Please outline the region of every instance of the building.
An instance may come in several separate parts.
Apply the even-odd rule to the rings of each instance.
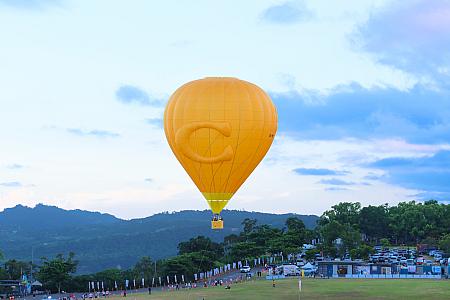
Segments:
[[[317,262],[318,266],[317,274],[322,277],[347,278],[441,278],[442,270],[440,266],[409,266],[405,267],[394,264],[386,263],[371,263],[360,261],[332,261],[321,261]]]

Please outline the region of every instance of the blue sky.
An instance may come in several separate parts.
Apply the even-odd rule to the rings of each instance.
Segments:
[[[19,204],[32,206],[41,202],[67,208],[77,208],[109,212],[124,218],[140,217],[159,212],[187,209],[206,209],[207,205],[167,146],[162,128],[162,115],[167,98],[179,86],[188,81],[209,76],[233,76],[256,83],[269,93],[277,107],[279,115],[279,130],[273,146],[265,159],[229,204],[228,208],[275,212],[321,213],[339,201],[359,201],[366,205],[434,198],[444,202],[450,199],[450,14],[450,1],[348,1],[337,3],[326,1],[138,1],[0,0],[0,142],[0,209]]]

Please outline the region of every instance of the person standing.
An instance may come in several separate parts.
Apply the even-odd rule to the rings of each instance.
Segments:
[[[152,289],[150,285],[148,288],[148,294],[151,295]]]

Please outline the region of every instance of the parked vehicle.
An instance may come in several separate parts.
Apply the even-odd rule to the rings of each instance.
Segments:
[[[317,248],[314,246],[316,245],[308,244],[303,244],[303,249],[305,250],[309,250]]]
[[[305,265],[305,262],[303,261],[297,261],[296,264],[298,267],[301,267]]]
[[[241,273],[249,273],[251,270],[250,266],[243,266],[240,270]]]
[[[435,262],[436,261],[440,261],[442,259],[442,255],[440,254],[435,254],[434,257]]]
[[[277,273],[280,274],[287,276],[299,276],[300,274],[300,268],[295,265],[283,265],[278,267],[277,268]]]
[[[317,254],[316,258],[315,256],[315,261],[323,261],[324,259],[325,258],[319,255],[321,254]]]

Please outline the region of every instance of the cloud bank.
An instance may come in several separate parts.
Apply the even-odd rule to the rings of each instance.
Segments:
[[[280,131],[288,132],[302,139],[336,140],[349,137],[366,139],[377,138],[401,138],[411,143],[426,144],[450,143],[450,91],[432,91],[419,85],[408,91],[401,91],[391,88],[382,88],[366,89],[357,84],[353,84],[348,86],[338,87],[325,97],[314,93],[299,94],[295,91],[280,94],[274,93],[270,94],[278,109]]]
[[[412,189],[424,191],[418,197],[435,197],[439,200],[450,200],[450,151],[441,151],[433,155],[415,158],[396,157],[383,159],[372,162],[367,166],[385,171],[387,175],[382,178],[384,181]]]
[[[293,170],[294,172],[300,175],[319,176],[323,176],[332,175],[336,176],[340,175],[344,175],[350,173],[347,171],[337,171],[329,169],[319,168],[297,168]]]
[[[132,85],[123,85],[115,92],[117,100],[125,104],[136,104],[146,106],[160,106],[163,102],[155,98],[151,98],[147,92],[140,88]]]
[[[69,128],[65,130],[73,135],[82,136],[91,136],[101,138],[115,138],[120,136],[120,134],[113,132],[105,130],[95,130],[97,129],[91,130],[83,130],[79,128]]]
[[[280,4],[271,6],[264,10],[261,16],[262,20],[263,20],[269,23],[280,24],[290,24],[308,20],[312,18],[313,14],[306,6],[304,2],[300,1],[294,2],[287,2]]]
[[[360,27],[354,37],[360,49],[372,54],[379,62],[420,76],[424,76],[448,87],[450,75],[450,1],[444,0],[418,0],[413,1],[401,1],[395,2],[372,14],[368,21]]]

